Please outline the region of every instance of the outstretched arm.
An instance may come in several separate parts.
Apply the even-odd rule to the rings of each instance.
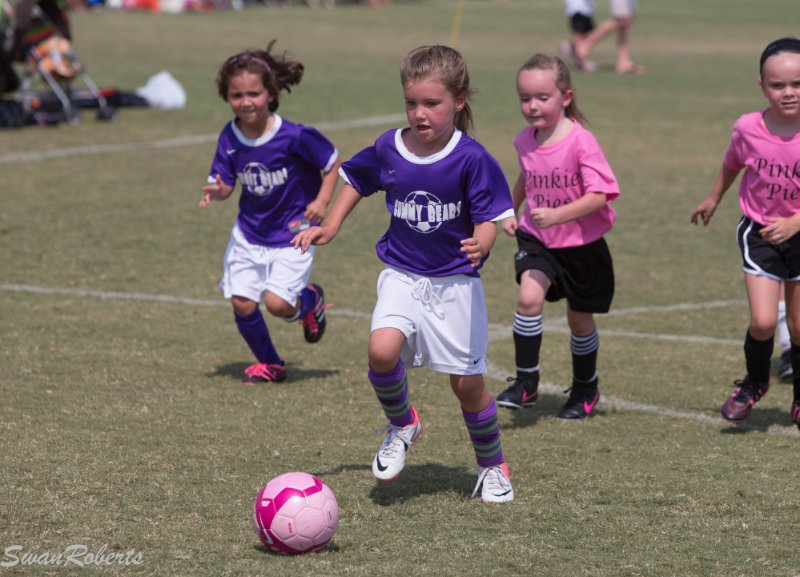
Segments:
[[[320,226],[312,227],[300,232],[292,239],[292,243],[295,248],[299,248],[302,252],[306,252],[311,245],[323,245],[329,243],[338,233],[343,222],[361,199],[361,195],[350,184],[345,184],[339,193],[324,223]]]
[[[707,226],[715,212],[724,195],[733,183],[738,175],[739,171],[734,171],[727,168],[723,164],[712,188],[711,194],[702,201],[693,211],[690,219],[692,224],[698,225],[698,219],[702,220],[704,226]]]

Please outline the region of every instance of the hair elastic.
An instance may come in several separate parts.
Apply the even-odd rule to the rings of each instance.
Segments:
[[[246,53],[242,53],[244,54],[237,55],[229,59],[227,62],[228,65],[232,65],[240,61],[252,61],[263,67],[269,74],[272,74],[272,69],[266,61],[259,57],[252,54]]]
[[[759,69],[761,71],[767,59],[775,54],[786,51],[796,53],[800,53],[800,39],[793,37],[784,37],[770,43],[763,51],[760,58]]]

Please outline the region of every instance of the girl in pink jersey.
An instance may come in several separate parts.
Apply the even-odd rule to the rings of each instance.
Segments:
[[[521,171],[512,192],[516,215],[524,199],[526,205],[522,215],[504,220],[501,227],[510,235],[516,235],[519,249],[516,255],[516,277],[519,284],[518,301],[513,327],[516,357],[516,377],[508,377],[514,383],[497,397],[497,404],[513,410],[533,406],[538,397],[539,361],[543,327],[543,302],[566,299],[573,368],[573,382],[568,399],[557,418],[572,420],[583,419],[591,413],[599,399],[596,368],[599,339],[593,315],[609,311],[614,292],[613,262],[603,235],[613,227],[615,213],[608,203],[620,194],[617,181],[596,139],[580,123],[586,120],[577,106],[568,68],[560,58],[537,53],[524,63],[516,78],[521,112],[529,125],[514,139]]]
[[[734,124],[731,138],[711,193],[692,211],[691,222],[707,225],[725,193],[743,170],[739,191],[739,205],[743,215],[737,231],[750,310],[750,321],[744,344],[746,374],[721,408],[722,417],[736,424],[747,419],[753,406],[768,391],[781,282],[785,285],[785,298],[790,336],[794,394],[791,410],[792,421],[800,428],[800,294],[800,207],[800,39],[787,37],[771,42],[761,54],[759,84],[769,105],[765,110],[744,114]]]

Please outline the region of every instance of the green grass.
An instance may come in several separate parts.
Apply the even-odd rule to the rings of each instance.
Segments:
[[[548,305],[542,363],[546,394],[532,411],[500,414],[504,443],[517,497],[510,506],[488,507],[468,499],[475,479],[472,449],[445,376],[425,371],[411,372],[411,395],[427,428],[399,481],[377,488],[369,471],[383,418],[366,379],[366,345],[379,265],[372,245],[386,227],[385,207],[378,198],[360,204],[333,245],[319,249],[314,275],[333,302],[328,332],[320,345],[306,345],[297,326],[271,321],[271,332],[288,363],[289,379],[280,385],[245,389],[238,380],[250,357],[215,286],[237,202],[196,209],[214,142],[157,149],[151,144],[181,136],[216,135],[231,114],[213,87],[217,65],[240,48],[265,45],[272,38],[306,64],[306,78],[281,101],[280,112],[292,120],[315,125],[403,113],[398,61],[416,45],[448,41],[456,1],[397,1],[389,8],[370,10],[348,4],[329,10],[253,7],[241,12],[175,15],[106,12],[74,14],[75,49],[97,83],[133,91],[159,70],[169,70],[186,88],[189,102],[183,110],[121,109],[117,124],[98,123],[87,113],[81,125],[0,132],[3,206],[0,212],[0,449],[0,564],[6,547],[21,545],[29,554],[58,553],[73,544],[141,552],[142,565],[84,569],[41,566],[0,567],[0,575],[383,575],[702,576],[800,576],[797,431],[789,426],[790,387],[776,383],[752,414],[752,427],[730,427],[715,417],[732,381],[743,373],[741,342],[748,319],[734,234],[738,211],[733,189],[707,230],[690,227],[688,214],[709,191],[736,116],[765,105],[755,82],[759,52],[770,40],[793,32],[794,0],[644,1],[634,31],[634,56],[649,67],[645,77],[618,77],[607,70],[614,57],[610,39],[597,50],[602,72],[574,75],[578,99],[621,182],[617,225],[608,238],[615,260],[618,285],[613,314],[600,318],[602,394],[597,416],[581,424],[565,424],[554,419],[570,377],[568,335],[563,332],[563,305]],[[533,51],[554,51],[567,30],[560,2],[543,0],[467,1],[459,37],[477,93],[474,105],[479,138],[501,162],[511,182],[517,177],[512,139],[522,127],[514,89],[515,71]],[[334,489],[342,518],[332,545],[319,554],[290,558],[267,554],[250,527],[250,507],[261,484],[290,469],[316,473]],[[515,365],[510,326],[516,299],[512,239],[502,236],[483,274],[491,322],[500,336],[491,343],[488,385],[497,394]],[[373,141],[386,126],[325,130],[345,159]],[[137,150],[7,162],[11,155],[141,143]],[[713,301],[732,301],[716,308],[701,307]]]

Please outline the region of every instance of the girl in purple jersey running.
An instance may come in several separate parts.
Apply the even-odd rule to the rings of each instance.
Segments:
[[[722,418],[737,424],[747,419],[753,406],[768,392],[779,299],[783,284],[787,311],[794,393],[791,414],[792,421],[800,428],[800,233],[800,101],[800,38],[786,37],[770,43],[761,54],[758,82],[769,105],[765,110],[744,114],[734,124],[731,138],[723,158],[722,166],[709,195],[692,211],[691,222],[708,224],[726,191],[731,187],[740,172],[744,171],[739,188],[739,204],[743,215],[737,230],[738,243],[742,254],[745,285],[750,309],[750,320],[744,344],[746,374],[721,408]]]
[[[273,40],[265,50],[248,50],[232,56],[221,67],[217,77],[218,95],[230,105],[235,117],[221,132],[208,180],[199,207],[230,198],[237,181],[241,184],[239,211],[225,255],[220,289],[231,301],[238,330],[258,361],[246,369],[243,384],[250,385],[265,382],[280,382],[286,379],[285,363],[275,348],[259,306],[262,300],[270,314],[287,322],[300,321],[307,342],[318,342],[326,329],[324,296],[321,286],[307,282],[311,273],[313,253],[301,254],[292,247],[291,240],[298,231],[315,226],[322,220],[338,179],[339,158],[335,147],[317,129],[293,123],[276,114],[280,92],[300,82],[304,68],[300,62],[271,54]]]
[[[477,459],[478,479],[473,496],[480,487],[483,502],[501,503],[513,500],[514,495],[502,450],[495,402],[484,383],[489,324],[479,272],[496,238],[496,222],[512,214],[511,194],[500,166],[481,145],[467,135],[472,127],[469,75],[460,53],[446,46],[424,46],[410,52],[401,63],[401,78],[409,127],[384,132],[374,144],[343,164],[340,173],[346,181],[322,226],[299,233],[292,242],[304,251],[331,241],[360,199],[383,189],[391,218],[388,230],[377,243],[377,255],[386,265],[378,280],[378,300],[373,314],[368,350],[370,381],[387,418],[386,434],[373,461],[373,473],[379,482],[393,481],[404,467],[406,452],[422,431],[421,420],[409,400],[407,368],[424,366],[449,375],[451,388],[459,401]]]

